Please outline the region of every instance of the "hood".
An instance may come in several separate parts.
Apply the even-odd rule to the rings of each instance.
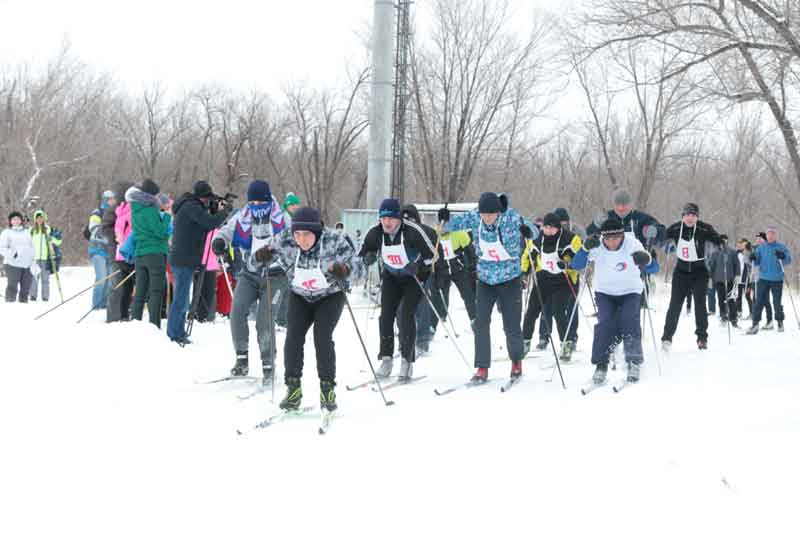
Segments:
[[[186,192],[173,202],[172,210],[173,216],[176,216],[178,212],[185,205],[193,201],[202,204],[197,198],[194,194]]]
[[[147,206],[154,206],[158,207],[158,202],[157,197],[143,191],[134,185],[128,189],[125,194],[125,201],[129,203],[135,203]]]
[[[126,192],[132,187],[134,186],[134,183],[129,181],[118,181],[113,184],[111,189],[114,193],[116,200],[117,198],[118,203],[122,203],[125,199]]]
[[[40,209],[37,209],[33,214],[32,220],[32,224],[35,224],[35,220],[38,216],[42,216],[45,223],[47,222],[47,215],[45,211]]]

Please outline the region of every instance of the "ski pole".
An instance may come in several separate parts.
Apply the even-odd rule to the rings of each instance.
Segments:
[[[450,332],[446,322],[443,321],[426,291],[425,292],[424,287],[416,276],[411,277],[414,279],[429,305],[432,311],[450,338],[452,342],[468,369],[472,369],[469,364],[465,356],[456,342],[454,336]]]
[[[793,297],[790,283],[787,287],[790,300],[796,319],[796,320],[800,329],[800,316],[797,311]],[[785,272],[784,267],[782,261],[778,260],[778,262],[785,280]]]
[[[380,382],[377,376],[373,365],[369,357],[368,351],[365,344],[360,331],[357,325],[356,319],[348,299],[346,292],[342,289],[342,294],[350,315],[364,353],[366,359],[368,363],[375,382],[383,400],[385,406],[390,406],[394,404],[394,401],[387,400]]]
[[[586,284],[581,286],[580,290],[577,295],[575,300],[575,304],[573,305],[572,309],[565,334],[565,337],[568,337],[571,326],[574,319],[577,308],[578,308],[581,297],[586,287]],[[555,367],[551,376],[550,381],[552,381],[555,371]]]
[[[451,329],[455,337],[458,338],[459,336],[458,332],[457,332],[453,322],[451,314],[449,312],[449,301],[445,299],[444,291],[441,287],[438,290],[442,302],[447,308],[446,315],[451,327]],[[449,295],[449,289],[448,291],[448,297]]]
[[[52,271],[56,280],[56,284],[59,292],[60,298],[62,305],[64,302],[64,298],[59,274],[56,263],[54,257],[54,250],[48,233],[45,229],[44,235],[46,240],[48,252],[48,257]]]
[[[726,319],[729,347],[732,343],[731,334],[731,328],[730,324],[731,320],[731,308],[729,299],[727,269],[727,264],[728,256],[725,251],[725,247],[724,243],[720,253],[722,255],[723,265],[723,274],[725,279],[724,284],[724,302],[719,304],[726,307]]]
[[[134,269],[118,283],[111,289],[113,290],[117,290],[123,286],[129,279],[135,275],[135,269]],[[115,271],[118,272],[120,271]]]
[[[531,265],[532,279],[534,286],[534,290],[537,296],[540,308],[544,313],[544,305],[543,300],[536,276],[535,264],[530,250],[529,249],[528,254]],[[548,337],[554,357],[556,367],[559,373],[563,389],[566,389],[566,386],[555,346],[552,337],[552,327],[548,335]]]
[[[592,303],[594,311],[595,318],[598,314],[597,306],[595,300],[593,288],[592,289],[590,278],[587,272],[584,276],[584,282],[588,285],[589,291],[590,299]]]
[[[110,278],[115,275],[120,271],[116,270],[106,277],[102,279],[97,281],[83,290],[72,296],[68,298],[61,303],[33,318],[33,320],[37,320],[53,311],[86,292],[92,289],[99,284],[103,283]]]
[[[267,307],[266,311],[267,319],[267,327],[270,333],[270,355],[272,368],[271,385],[271,401],[274,405],[275,397],[275,365],[276,361],[275,338],[275,330],[273,321],[271,280],[270,277],[269,272],[267,272],[266,281],[266,287]]]
[[[221,256],[218,256],[218,263],[221,265],[223,272],[227,288],[230,295],[232,301],[233,299],[233,291],[230,280],[228,274],[227,268]]]
[[[645,308],[649,323],[651,332],[651,337],[653,341],[659,375],[660,376],[662,375],[662,371],[660,359],[660,351],[659,351],[652,319],[652,315],[650,310],[648,298],[644,292],[643,295],[646,300],[645,303]]]

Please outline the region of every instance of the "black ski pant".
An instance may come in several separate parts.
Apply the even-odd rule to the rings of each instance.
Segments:
[[[547,325],[546,319],[548,307],[555,320],[560,340],[564,341],[568,339],[567,328],[572,308],[570,304],[576,302],[564,278],[549,278],[537,277],[538,293],[536,285],[530,292],[528,307],[525,318],[523,337],[528,340],[532,337],[536,319],[541,313],[542,321],[540,328],[540,339],[542,339],[542,332],[548,332],[544,335],[548,337],[551,330]],[[543,302],[545,309],[543,314],[541,307],[539,293]]]
[[[200,292],[195,318],[199,322],[213,322],[216,315],[216,301],[217,271],[207,271],[203,274],[199,272],[193,272],[193,286],[195,291],[199,290]],[[200,279],[202,276],[202,286]]]
[[[773,319],[773,309],[772,305],[770,301],[770,292],[766,291],[765,295],[765,299],[763,304],[764,310],[766,317],[767,322],[771,322]],[[759,288],[764,282],[759,280],[755,282],[754,286],[753,309],[754,313],[758,300]],[[751,319],[755,314],[751,313]],[[761,318],[759,313],[759,323]]]
[[[774,307],[774,318],[779,322],[784,321],[785,317],[782,302],[783,281],[771,281],[759,280],[757,286],[756,301],[752,319],[753,319],[753,325],[757,325],[760,323],[762,310],[768,303],[769,295],[771,294]],[[771,320],[767,314],[768,321]]]
[[[748,310],[750,315],[752,316],[754,304],[751,293],[748,291],[749,287],[744,284],[738,284],[738,291],[736,301],[737,310],[740,315],[744,314],[743,313],[743,307],[742,302],[743,296],[746,301],[748,305]]]
[[[573,310],[579,290],[579,279],[572,287],[568,294],[568,301],[565,310],[567,323],[569,326],[569,331],[566,338],[576,344],[578,339],[577,329],[578,330],[579,317],[581,310],[577,307],[573,317]],[[540,339],[547,340],[552,330],[553,315],[549,307],[546,302],[540,325]],[[571,325],[569,322],[572,316]]]
[[[449,307],[449,295],[451,285],[455,285],[464,304],[470,321],[474,320],[476,316],[475,292],[470,275],[466,270],[461,270],[453,273],[443,282],[441,290],[446,307]]]
[[[336,359],[333,332],[341,316],[345,302],[343,293],[337,292],[312,303],[290,291],[287,294],[287,318],[288,322],[284,353],[285,378],[301,379],[304,362],[304,346],[307,332],[313,326],[313,334],[318,376],[320,380],[335,382],[336,372]]]
[[[134,271],[134,266],[123,261],[116,261],[112,269],[119,271],[111,280],[109,287],[109,294],[107,308],[107,317],[106,322],[127,321],[130,317],[130,311],[134,286],[134,277],[132,276],[120,285],[120,283]]]
[[[417,282],[412,276],[397,276],[387,273],[382,278],[381,299],[381,313],[379,321],[380,343],[379,357],[392,357],[394,352],[394,324],[397,319],[399,329],[400,345],[402,357],[410,362],[414,362],[416,353],[415,346],[416,333],[415,312],[420,301],[424,298]]]
[[[625,358],[627,362],[641,363],[643,359],[642,337],[639,319],[641,308],[642,295],[637,293],[615,296],[599,293],[595,293],[598,310],[598,322],[594,328],[594,339],[592,349],[592,364],[596,365],[602,363],[608,364],[610,353],[621,339],[624,346]]]
[[[33,278],[29,268],[17,267],[9,265],[4,265],[4,269],[7,279],[7,285],[5,293],[5,302],[15,302],[18,297],[20,303],[27,303]]]
[[[434,282],[433,277],[429,277],[424,286],[428,298],[426,298],[424,294],[418,303],[414,314],[416,325],[416,346],[422,350],[426,350],[427,346],[434,337],[438,323],[437,313],[444,321],[448,312],[441,293]],[[401,304],[398,310],[398,315],[402,315],[404,304]],[[429,298],[436,310],[436,313],[434,313],[427,299]],[[401,343],[401,353],[403,348]]]
[[[735,325],[737,321],[737,308],[735,299],[733,295],[734,280],[730,280],[726,282],[715,282],[715,287],[720,310],[720,317],[724,320],[729,320]]]
[[[149,321],[160,329],[162,304],[164,294],[166,270],[166,256],[162,254],[150,254],[135,257],[135,295],[132,312],[133,319],[142,320],[145,301],[147,301]]]
[[[475,367],[488,369],[491,365],[491,349],[490,326],[492,313],[495,303],[502,301],[502,305],[499,309],[502,318],[509,358],[513,361],[520,361],[523,356],[523,343],[520,325],[522,302],[521,278],[517,277],[509,281],[495,285],[489,285],[479,280],[477,285],[476,306],[476,317],[474,331]]]
[[[677,328],[683,303],[689,294],[693,295],[696,328],[695,333],[698,340],[707,340],[708,318],[706,306],[706,297],[709,277],[707,271],[686,272],[675,268],[673,272],[670,301],[663,332],[662,341],[671,341]]]

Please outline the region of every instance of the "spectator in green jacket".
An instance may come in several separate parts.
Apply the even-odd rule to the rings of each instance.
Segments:
[[[30,290],[30,301],[36,301],[38,296],[38,290],[41,286],[41,301],[48,301],[50,292],[49,279],[50,272],[56,273],[61,259],[59,252],[62,241],[61,233],[58,229],[52,228],[47,224],[47,214],[42,210],[36,210],[33,216],[33,224],[30,231],[34,248],[34,259],[37,268],[33,269],[34,275]]]
[[[135,297],[132,309],[132,319],[142,320],[145,300],[147,301],[150,322],[160,328],[162,303],[164,295],[169,232],[171,217],[169,213],[162,212],[158,198],[159,188],[157,184],[148,178],[138,186],[134,186],[126,192],[125,199],[131,206],[133,232],[135,236],[134,262],[135,268]]]

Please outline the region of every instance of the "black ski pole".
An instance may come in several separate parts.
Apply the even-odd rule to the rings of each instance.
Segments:
[[[37,320],[81,295],[90,290],[101,283],[103,283],[110,278],[115,275],[120,271],[118,269],[106,277],[102,279],[97,281],[88,287],[73,296],[68,298],[61,303],[33,318],[33,320]]]
[[[342,293],[347,307],[364,353],[366,359],[368,363],[375,382],[383,400],[385,406],[390,406],[394,404],[394,401],[387,400],[380,382],[377,376],[373,365],[369,357],[368,351],[363,339],[360,331],[357,325],[357,322],[346,293],[342,287]]]
[[[465,356],[456,342],[454,337],[449,330],[446,323],[442,320],[433,303],[422,284],[416,276],[412,276],[420,289],[432,311],[450,338],[466,366],[471,370],[472,368],[469,364]]]
[[[584,284],[579,291],[572,309],[565,334],[566,338],[569,334],[570,329],[575,316],[576,311],[578,307],[581,297],[585,288],[586,288],[586,284]],[[548,382],[552,381],[555,370],[555,367],[552,374]]]
[[[531,266],[532,278],[536,295],[543,314],[545,309],[543,300],[536,276],[536,265],[529,249],[528,254]],[[563,389],[566,389],[566,387],[558,356],[552,336],[552,327],[548,335],[554,357],[556,366],[559,373]]]
[[[791,288],[791,284],[787,284],[787,288],[790,299],[791,304],[795,315],[798,326],[800,329],[800,316],[797,311],[793,297]],[[786,278],[783,264],[781,260],[778,260],[779,265],[782,273],[785,279]]]
[[[276,361],[275,338],[275,330],[273,322],[272,303],[272,296],[271,281],[269,271],[269,267],[267,267],[266,280],[266,296],[267,300],[266,304],[267,326],[270,334],[269,338],[270,340],[269,355],[272,372],[271,379],[271,401],[274,405],[275,399],[275,375],[276,371],[275,366]]]

